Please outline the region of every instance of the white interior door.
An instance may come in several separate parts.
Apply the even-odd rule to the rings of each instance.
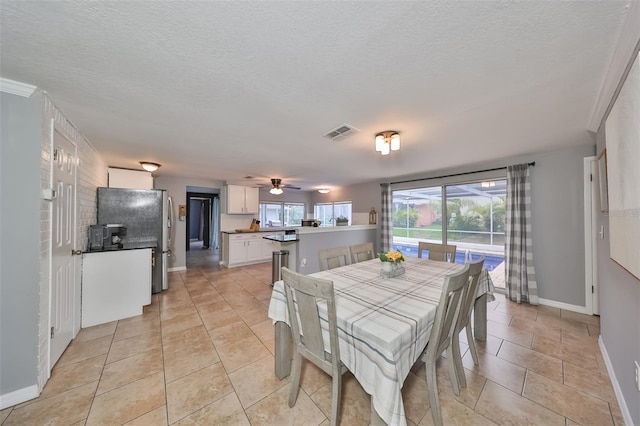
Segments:
[[[74,315],[79,294],[76,288],[76,258],[73,254],[74,250],[76,227],[76,178],[77,150],[75,145],[57,129],[53,130],[52,186],[55,191],[52,208],[51,263],[50,314],[50,350],[49,369],[53,367],[72,339],[74,334]]]

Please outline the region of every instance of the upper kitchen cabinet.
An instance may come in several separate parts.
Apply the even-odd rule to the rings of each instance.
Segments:
[[[227,214],[257,214],[259,210],[259,188],[255,187],[249,187],[234,185],[227,185]]]
[[[108,168],[108,186],[112,188],[141,189],[153,189],[153,178],[150,172],[144,171],[126,169],[112,168]]]

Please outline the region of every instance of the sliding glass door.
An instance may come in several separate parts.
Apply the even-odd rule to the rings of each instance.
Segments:
[[[490,271],[504,262],[506,180],[499,179],[451,185],[426,187],[404,190],[394,190],[392,194],[393,234],[393,246],[408,256],[417,256],[417,246],[419,241],[457,245],[456,263],[463,263],[467,260],[485,256],[485,265]]]

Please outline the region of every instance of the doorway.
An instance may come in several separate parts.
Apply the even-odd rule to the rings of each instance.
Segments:
[[[603,230],[597,230],[597,218],[600,202],[597,183],[599,177],[597,173],[597,158],[593,156],[584,158],[584,172],[583,176],[584,184],[584,227],[585,249],[585,308],[587,314],[599,315],[599,284],[597,278],[597,255],[596,244],[598,238],[604,238]]]
[[[219,262],[220,207],[219,189],[192,187],[187,187],[186,202],[186,246],[186,263],[188,269],[206,266],[216,266]]]

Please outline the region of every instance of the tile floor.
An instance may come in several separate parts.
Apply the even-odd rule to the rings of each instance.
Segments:
[[[328,425],[331,390],[329,378],[316,368],[306,364],[296,407],[288,408],[289,379],[277,380],[274,375],[273,330],[267,311],[270,294],[270,263],[226,270],[211,265],[210,250],[190,253],[187,272],[170,273],[171,288],[154,299],[143,315],[82,330],[60,359],[40,398],[0,411],[1,425],[191,425]],[[553,308],[513,304],[498,295],[489,307],[488,341],[479,343],[480,365],[475,367],[467,350],[464,357],[468,387],[458,396],[453,395],[444,362],[438,372],[440,399],[445,423],[460,425],[483,424],[584,425],[622,425],[623,421],[598,347],[599,319]],[[403,389],[408,425],[431,425],[432,421],[423,369],[416,366],[409,375]],[[368,425],[370,416],[370,399],[348,372],[343,383],[342,425]]]

